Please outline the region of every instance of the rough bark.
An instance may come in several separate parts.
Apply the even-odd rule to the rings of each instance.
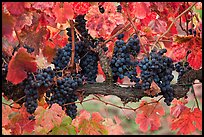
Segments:
[[[136,89],[133,87],[129,87],[125,88],[115,84],[109,84],[104,82],[104,83],[85,84],[77,90],[78,92],[83,93],[84,98],[85,97],[90,95],[93,94],[109,95],[114,95],[120,98],[124,103],[131,102],[135,102],[139,101],[142,97],[148,96],[150,96],[143,92],[145,91],[140,89]],[[184,97],[189,90],[189,86],[197,79],[201,82],[202,82],[202,70],[190,70],[190,71],[186,73],[179,79],[178,83],[170,85],[173,87],[174,91],[174,97],[178,99]]]

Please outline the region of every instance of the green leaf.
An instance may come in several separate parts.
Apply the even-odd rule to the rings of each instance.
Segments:
[[[55,126],[49,134],[50,135],[76,135],[75,127],[71,125],[72,121],[72,120],[69,116],[65,116],[67,117],[64,117],[61,124],[59,125],[61,126]]]
[[[202,10],[199,10],[194,8],[194,11],[199,14],[201,19],[202,19]]]
[[[13,100],[9,100],[5,99],[2,95],[2,102],[8,104],[14,103],[13,102]]]

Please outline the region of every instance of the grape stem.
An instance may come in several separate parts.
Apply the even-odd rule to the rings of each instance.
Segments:
[[[75,49],[75,42],[74,29],[74,24],[73,20],[70,20],[71,31],[72,39],[72,49],[71,60],[70,67],[73,68],[74,67],[74,63]]]
[[[173,25],[176,21],[178,19],[192,8],[196,3],[195,1],[193,4],[180,14],[175,18],[169,26],[167,30],[161,35],[158,37],[153,46],[152,49],[155,47],[159,40],[161,38],[167,34],[170,30]]]
[[[131,18],[129,9],[127,5],[127,3],[125,3],[124,6],[125,6],[127,11],[127,15],[128,17],[127,18],[131,24],[135,31],[135,32],[138,36],[139,40],[141,39],[139,32],[136,27],[134,23]],[[141,46],[143,49],[145,53],[146,54],[147,54],[147,50],[145,48],[143,44],[141,44]]]
[[[118,31],[116,32],[118,33],[116,33],[109,38],[101,44],[99,46],[103,47],[103,46],[114,38],[121,33],[127,29],[131,24],[132,23],[128,23],[125,27]],[[136,17],[135,18],[131,21],[135,21]]]

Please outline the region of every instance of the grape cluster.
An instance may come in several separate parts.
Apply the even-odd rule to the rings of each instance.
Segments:
[[[118,40],[115,43],[114,51],[110,66],[111,66],[112,70],[112,73],[114,82],[117,82],[118,77],[123,80],[124,76],[128,76],[131,80],[137,83],[139,82],[139,78],[136,77],[137,73],[136,71],[136,67],[138,63],[137,61],[132,62],[130,57],[132,46],[134,46],[134,43],[131,43],[132,39],[130,39],[127,43],[127,44],[122,40],[124,36],[124,34],[120,34],[117,36]],[[139,87],[138,84],[137,86]]]
[[[177,62],[175,65],[175,69],[179,74],[178,79],[180,79],[183,75],[183,74],[192,69],[189,65],[189,63],[188,62],[182,63],[184,62]]]
[[[59,78],[57,81],[57,85],[55,85],[46,92],[46,99],[47,103],[51,105],[55,103],[59,104],[63,109],[67,109],[65,111],[73,120],[76,116],[76,112],[77,112],[75,104],[66,104],[68,103],[75,102],[77,100],[77,96],[74,93],[74,92],[78,86],[79,87],[82,83],[81,75],[79,74],[74,74],[70,75],[69,73],[69,75],[63,78]]]
[[[36,76],[36,83],[35,81],[36,87],[38,87],[43,86],[47,88],[48,87],[52,85],[53,83],[53,79],[55,76],[55,72],[50,68],[52,67],[48,67],[48,68],[42,70],[38,69]]]
[[[24,91],[25,95],[25,104],[24,104],[27,110],[27,112],[31,114],[34,113],[38,105],[37,101],[38,97],[38,92],[37,88],[35,84],[34,76],[30,73],[29,72],[27,80],[24,83],[25,87]]]
[[[67,66],[70,61],[72,52],[72,45],[73,44],[69,43],[63,48],[58,49],[57,54],[56,52],[56,56],[53,60],[53,64],[55,65],[56,70],[61,70],[65,68]],[[79,42],[75,42],[75,53],[74,62],[77,63],[78,63],[80,58],[79,53],[82,51],[84,44],[82,41],[77,41]]]
[[[137,56],[137,55],[140,51],[140,44],[139,39],[137,35],[135,35],[129,39],[126,45],[126,46],[129,50],[130,54],[134,55],[132,56]]]
[[[150,57],[144,57],[144,59],[140,61],[139,66],[142,71],[141,71],[142,89],[146,90],[149,89],[150,89],[151,83],[154,81],[160,88],[163,95],[165,99],[164,101],[165,101],[167,105],[170,105],[170,103],[173,99],[173,89],[170,85],[170,83],[173,79],[174,77],[172,74],[173,69],[174,71],[174,67],[172,59],[162,55],[168,51],[165,49],[161,49],[160,51],[156,52],[156,50],[152,50],[150,53]]]
[[[67,32],[67,34],[69,37],[68,36],[68,41],[71,42],[72,40],[71,28],[66,28]],[[77,41],[78,41],[78,40],[75,30],[74,32],[74,40]]]
[[[84,19],[85,15],[86,14],[82,15],[78,15],[75,20],[76,24],[75,22],[75,27],[80,33],[84,38],[88,38],[91,36],[88,34],[88,30],[86,28],[86,20]]]
[[[90,82],[95,82],[96,80],[97,75],[98,71],[98,59],[99,61],[98,55],[94,52],[89,52],[81,59],[80,64],[80,66],[82,69],[81,73],[85,76],[87,81]]]

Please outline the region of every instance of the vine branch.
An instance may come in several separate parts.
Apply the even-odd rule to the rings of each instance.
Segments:
[[[96,94],[107,95],[114,95],[120,98],[124,103],[133,102],[137,102],[142,98],[146,96],[147,97],[151,97],[143,92],[145,91],[141,89],[137,89],[133,87],[122,87],[118,85],[114,84],[111,85],[105,82],[103,83],[85,84],[76,91],[77,92],[81,93],[81,91],[85,91],[83,93],[84,97],[88,96],[92,94]],[[189,90],[189,83],[192,83],[197,79],[201,81],[202,81],[202,69],[198,70],[191,70],[187,73],[183,75],[180,79],[178,83],[174,84],[171,85],[174,90],[174,97],[178,99],[183,97],[186,96],[186,95]]]

